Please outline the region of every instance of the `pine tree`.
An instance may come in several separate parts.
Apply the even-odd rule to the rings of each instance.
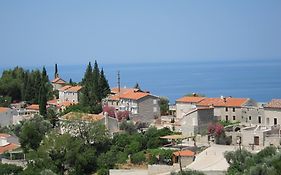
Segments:
[[[103,68],[102,67],[100,74],[99,85],[100,89],[101,99],[107,97],[107,96],[110,92],[110,88],[107,80],[104,74]]]

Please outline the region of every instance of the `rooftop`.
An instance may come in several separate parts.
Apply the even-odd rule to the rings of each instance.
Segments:
[[[281,109],[281,99],[273,99],[266,105],[264,106],[267,108],[274,108]]]
[[[59,77],[58,77],[51,81],[52,83],[61,84],[66,84],[66,82],[62,79]]]
[[[77,92],[81,90],[82,88],[82,86],[77,86],[79,85],[75,86],[65,85],[67,86],[64,86],[58,90],[60,91],[73,92]]]
[[[191,103],[199,103],[201,101],[205,99],[205,97],[196,97],[184,96],[184,97],[177,99],[176,102]]]
[[[177,156],[188,157],[192,157],[196,154],[192,151],[188,150],[181,150],[183,151],[178,151],[173,153],[173,155]]]
[[[199,106],[207,106],[224,107],[241,107],[250,99],[246,98],[237,98],[228,97],[224,98],[206,98],[202,100],[202,101],[197,104]]]
[[[6,112],[11,108],[2,107],[0,107],[0,112]]]
[[[39,105],[37,104],[32,104],[28,106],[27,105],[26,109],[33,110],[38,110],[39,112]]]

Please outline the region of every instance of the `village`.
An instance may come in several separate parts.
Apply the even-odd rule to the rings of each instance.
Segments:
[[[137,126],[138,133],[144,133],[151,127],[158,129],[168,129],[170,133],[160,137],[167,144],[160,146],[164,149],[172,150],[170,163],[157,163],[157,161],[142,168],[132,166],[128,168],[109,169],[109,174],[115,175],[128,174],[168,174],[186,169],[196,170],[208,174],[225,174],[229,166],[228,162],[224,157],[225,151],[232,151],[244,149],[254,153],[256,153],[269,146],[280,147],[281,141],[281,133],[280,129],[281,119],[281,99],[273,99],[268,102],[262,103],[246,97],[238,98],[229,96],[213,97],[208,97],[195,93],[184,95],[171,104],[166,100],[156,94],[152,94],[149,90],[143,90],[137,86],[131,88],[121,87],[120,82],[117,83],[117,87],[110,88],[110,93],[105,98],[101,99],[102,108],[102,112],[97,114],[92,114],[74,110],[71,110],[73,106],[79,104],[81,99],[83,86],[79,84],[71,84],[66,82],[59,74],[56,69],[54,77],[50,82],[52,86],[52,90],[58,92],[58,97],[47,101],[46,108],[53,109],[55,114],[58,118],[54,126],[60,134],[69,133],[73,135],[79,135],[80,129],[84,127],[89,123],[97,123],[104,126],[110,137],[113,137],[123,132],[132,125]],[[1,128],[17,125],[25,121],[30,120],[41,113],[39,104],[29,104],[24,101],[10,103],[9,107],[0,107],[0,124]],[[2,163],[14,164],[25,168],[28,163],[25,159],[25,154],[22,156],[14,156],[25,151],[21,149],[21,145],[18,137],[9,133],[0,133],[0,157]],[[67,124],[74,121],[78,129]]]

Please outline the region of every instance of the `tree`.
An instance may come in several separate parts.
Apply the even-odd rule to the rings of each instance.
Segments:
[[[137,129],[135,125],[131,122],[123,121],[120,125],[120,130],[123,130],[130,134],[132,134],[138,131],[137,130]]]
[[[99,84],[100,92],[99,92],[102,100],[104,98],[110,93],[110,88],[107,80],[104,74],[104,72],[102,68],[101,70],[99,80]]]
[[[100,102],[102,98],[102,94],[100,92],[99,80],[100,78],[100,73],[97,61],[95,60],[93,71],[93,93],[95,96],[95,98],[96,102]]]
[[[69,134],[63,134],[61,135],[59,134],[52,133],[45,137],[37,151],[30,152],[27,156],[28,160],[32,160],[33,163],[28,164],[29,171],[34,170],[41,171],[47,169],[51,170],[52,172],[60,174],[64,174],[68,172],[67,174],[91,174],[96,168],[96,151],[87,145],[85,145],[84,141],[77,137],[73,137]]]
[[[55,72],[54,77],[57,78],[59,77],[57,64],[55,64]]]
[[[137,82],[134,87],[136,89],[137,89],[141,90],[140,85],[137,83],[139,82]]]
[[[15,165],[9,164],[4,164],[0,163],[0,174],[3,175],[7,175],[20,174],[23,170],[23,168]]]
[[[35,114],[34,118],[24,122],[24,123],[19,134],[19,140],[21,144],[21,146],[24,150],[24,152],[27,152],[32,149],[35,150],[39,147],[42,140],[45,134],[50,131],[51,127],[51,125],[49,122],[49,121],[44,120],[42,116],[36,115]]]
[[[50,122],[51,123],[53,128],[55,128],[57,125],[58,120],[59,122],[58,114],[56,113],[56,109],[52,108],[48,108],[47,111],[47,118]]]
[[[160,97],[160,109],[161,115],[167,115],[169,111],[169,101],[167,97]]]

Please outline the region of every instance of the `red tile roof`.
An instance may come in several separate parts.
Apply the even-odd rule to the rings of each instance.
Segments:
[[[3,138],[7,138],[11,136],[11,135],[4,133],[0,133],[0,137]]]
[[[67,85],[59,89],[59,91],[73,92],[77,92],[81,90],[82,88],[82,86],[73,86]]]
[[[35,110],[39,111],[39,105],[37,104],[32,104],[28,106],[25,108],[31,110]]]
[[[52,83],[61,84],[66,84],[66,82],[62,79],[59,77],[58,77],[51,81]]]
[[[2,154],[8,151],[11,151],[16,149],[20,147],[19,145],[12,143],[10,143],[4,146],[0,146],[0,154]]]
[[[125,93],[129,91],[139,91],[139,89],[131,88],[120,88],[120,93]],[[117,87],[115,87],[111,89],[111,93],[115,94],[119,93],[119,92]]]
[[[0,107],[0,112],[6,112],[11,108],[2,107]]]
[[[206,98],[198,103],[197,105],[200,106],[207,106],[224,107],[241,107],[250,99],[244,98],[236,98],[228,97],[226,98]]]
[[[180,98],[176,100],[176,102],[191,103],[198,103],[206,98],[204,97],[192,97],[187,96]]]
[[[188,157],[192,157],[196,154],[192,151],[188,150],[181,150],[183,151],[178,151],[173,153],[173,155],[178,156]]]
[[[269,108],[276,108],[281,109],[281,99],[273,99],[264,107]]]
[[[141,92],[128,92],[123,94],[122,95],[121,93],[120,98],[127,99],[138,100],[151,94],[147,93]]]

